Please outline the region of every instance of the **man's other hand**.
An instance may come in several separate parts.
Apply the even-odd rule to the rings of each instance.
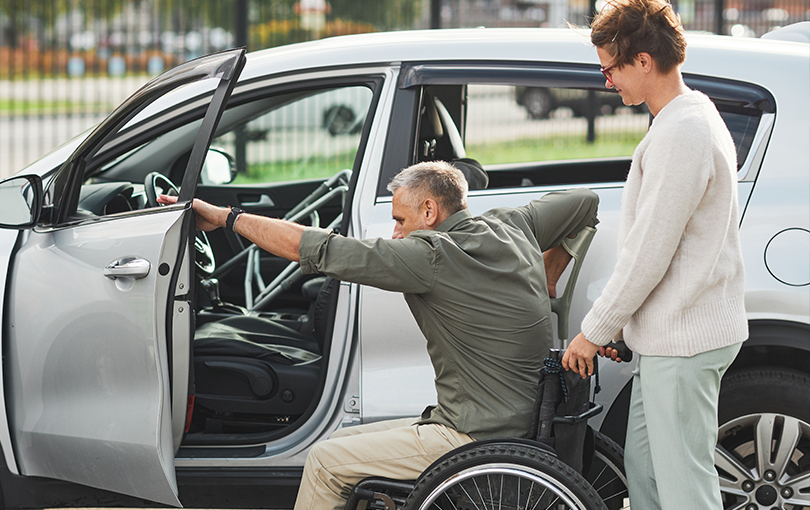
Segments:
[[[548,292],[550,298],[557,298],[556,285],[559,279],[572,257],[560,244],[550,249],[543,253],[543,257],[546,275]]]

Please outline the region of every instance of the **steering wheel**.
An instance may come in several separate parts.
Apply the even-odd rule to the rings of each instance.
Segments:
[[[179,190],[172,181],[162,174],[158,172],[151,172],[146,177],[144,183],[144,188],[148,207],[157,207],[162,205],[157,202],[157,199],[160,194],[175,196],[179,195]]]
[[[158,172],[151,172],[145,177],[144,186],[147,202],[147,207],[158,207],[164,205],[157,202],[157,197],[162,194],[166,195],[175,196],[179,195],[179,190],[172,181],[162,174]],[[211,277],[216,267],[216,264],[212,248],[205,232],[197,230],[194,244],[196,253],[195,260],[195,264],[198,274],[202,278],[207,278]]]

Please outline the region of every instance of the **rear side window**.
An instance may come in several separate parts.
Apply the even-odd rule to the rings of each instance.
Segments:
[[[628,107],[623,105],[621,97],[615,92],[568,88],[486,85],[469,85],[467,98],[466,139],[467,155],[478,160],[485,165],[491,165],[629,156],[647,131],[650,120],[646,106]],[[589,126],[589,116],[593,116],[593,125]]]
[[[604,78],[596,65],[549,63],[449,63],[411,63],[403,65],[394,106],[399,124],[412,126],[410,141],[402,143],[406,133],[403,129],[390,129],[378,192],[380,196],[390,195],[384,186],[405,165],[433,159],[449,161],[476,160],[487,173],[489,189],[555,185],[586,185],[600,183],[620,183],[625,180],[634,151],[647,132],[652,119],[646,105],[626,106],[616,91],[604,89]],[[683,79],[690,88],[702,91],[715,103],[733,138],[737,151],[738,169],[744,170],[752,164],[756,141],[766,139],[758,131],[764,130],[763,114],[775,114],[775,103],[769,91],[757,85],[724,79],[686,74]]]
[[[744,108],[722,105],[717,105],[720,114],[727,126],[733,138],[737,152],[737,169],[741,169],[746,160],[751,149],[755,134],[759,125],[762,113],[760,110],[749,108]]]

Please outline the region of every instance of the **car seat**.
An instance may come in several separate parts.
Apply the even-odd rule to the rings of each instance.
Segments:
[[[196,332],[193,344],[195,383],[195,404],[217,413],[240,413],[254,415],[289,417],[304,413],[317,392],[320,378],[323,349],[331,338],[334,306],[340,283],[332,278],[322,277],[310,281],[305,287],[318,289],[317,296],[310,307],[308,324],[312,325],[309,334],[297,331],[271,319],[250,315],[239,315],[202,325]]]

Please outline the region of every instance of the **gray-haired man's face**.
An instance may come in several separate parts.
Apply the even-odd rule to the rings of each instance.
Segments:
[[[406,200],[407,190],[401,186],[393,193],[392,208],[392,216],[395,222],[392,238],[397,239],[405,238],[411,231],[429,229],[426,222],[426,218],[422,210],[423,208],[420,203],[415,206]]]

